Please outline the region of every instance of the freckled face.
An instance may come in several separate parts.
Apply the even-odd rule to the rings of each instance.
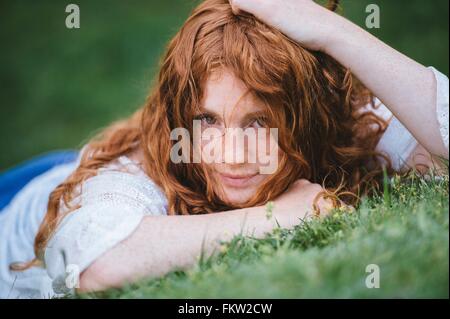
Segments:
[[[215,184],[214,188],[223,200],[236,205],[245,203],[255,195],[258,189],[267,179],[270,175],[260,169],[269,162],[278,163],[278,152],[269,152],[270,145],[270,135],[265,123],[267,117],[265,104],[251,94],[242,81],[226,70],[220,72],[214,73],[207,80],[201,105],[202,107],[195,119],[201,121],[202,135],[207,138],[202,139],[201,148],[203,153],[212,154],[216,160],[212,163],[206,163],[202,159],[202,163],[208,167],[212,174]],[[235,129],[241,130],[248,137],[243,139],[242,143],[236,142],[237,137]],[[262,148],[260,143],[265,143],[265,159],[262,163],[259,155]],[[262,128],[266,128],[267,134],[262,133]]]

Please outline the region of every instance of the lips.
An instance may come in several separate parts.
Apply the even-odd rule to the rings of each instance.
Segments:
[[[223,184],[230,187],[239,188],[243,188],[248,186],[253,178],[259,174],[241,174],[243,175],[232,174],[220,173],[218,174]]]

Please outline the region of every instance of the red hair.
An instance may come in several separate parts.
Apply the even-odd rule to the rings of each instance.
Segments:
[[[309,51],[277,30],[264,24],[250,14],[234,15],[228,0],[206,0],[195,9],[180,30],[171,41],[162,63],[158,78],[144,106],[129,118],[114,124],[88,143],[78,168],[50,194],[47,212],[35,238],[36,260],[12,269],[22,270],[34,265],[42,258],[45,247],[59,220],[58,213],[62,202],[73,211],[78,207],[70,207],[70,202],[76,197],[75,188],[87,179],[95,175],[98,169],[121,156],[141,149],[144,155],[143,166],[149,177],[162,188],[169,201],[169,214],[199,214],[265,204],[285,192],[297,179],[304,178],[322,185],[348,204],[357,204],[361,195],[377,191],[382,183],[384,168],[389,174],[393,172],[389,159],[374,149],[388,124],[371,112],[363,112],[363,107],[374,100],[371,95],[346,68],[324,53]],[[191,130],[195,111],[199,108],[205,82],[210,73],[220,68],[226,68],[243,81],[251,92],[270,106],[270,127],[277,127],[279,131],[279,144],[282,154],[277,172],[266,181],[254,197],[244,205],[234,206],[222,201],[215,191],[208,173],[198,164],[174,164],[170,159],[170,150],[175,142],[170,140],[170,131],[181,126]],[[330,1],[329,8],[335,10],[337,1]]]

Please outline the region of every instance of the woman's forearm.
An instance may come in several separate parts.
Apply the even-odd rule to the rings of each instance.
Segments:
[[[112,287],[116,287],[143,277],[154,277],[161,276],[172,270],[185,268],[195,264],[202,252],[208,257],[217,248],[220,241],[227,241],[239,234],[250,235],[261,237],[266,233],[271,231],[277,225],[275,219],[279,222],[281,227],[288,228],[300,221],[291,218],[286,214],[280,214],[274,211],[272,219],[267,218],[264,206],[255,208],[203,215],[173,216],[146,216],[131,236],[103,255],[96,261],[82,274],[80,279],[81,291],[94,291]]]
[[[288,229],[298,224],[308,216],[312,216],[313,207],[317,208],[322,216],[326,215],[334,206],[332,201],[323,197],[316,201],[324,189],[319,185],[302,179],[297,181],[282,195],[276,199],[269,215],[265,206],[255,207],[224,212],[201,215],[173,216],[152,216],[144,217],[137,229],[126,239],[102,255],[80,275],[80,291],[96,291],[111,287],[117,287],[143,277],[154,277],[161,276],[176,269],[181,269],[191,266],[197,262],[202,253],[206,257],[210,256],[222,241],[229,241],[235,236],[241,234],[245,236],[250,235],[259,239],[277,227]]]
[[[436,94],[437,90],[434,75],[432,71],[390,47],[369,33],[342,17],[336,15],[336,31],[325,46],[325,52],[350,69],[391,111],[408,129],[420,143],[432,154],[448,158],[448,150],[443,143],[436,114]]]

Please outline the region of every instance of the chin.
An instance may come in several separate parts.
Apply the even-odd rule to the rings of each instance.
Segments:
[[[251,191],[244,191],[240,190],[238,191],[234,190],[236,191],[225,191],[226,201],[233,205],[240,205],[244,204],[250,200],[252,199],[255,194],[255,192]]]

